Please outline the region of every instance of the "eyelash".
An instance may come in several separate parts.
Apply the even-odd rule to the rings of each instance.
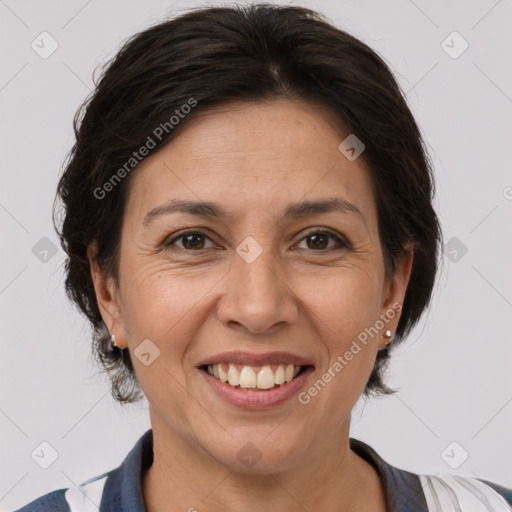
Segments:
[[[339,247],[337,249],[346,249],[350,248],[350,244],[330,231],[317,229],[307,233],[299,242],[299,243],[313,235],[326,235],[335,240]],[[202,231],[190,230],[180,234],[169,241],[164,243],[165,247],[169,248],[177,241],[191,235],[199,235],[211,240],[211,238]],[[178,249],[188,252],[201,252],[207,249],[205,248],[196,250],[183,248],[184,247],[178,247]],[[329,247],[328,248],[315,250],[316,249],[309,249],[315,252],[326,252],[337,248]]]

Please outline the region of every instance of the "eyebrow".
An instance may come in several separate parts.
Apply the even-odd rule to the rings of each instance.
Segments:
[[[145,216],[142,224],[146,226],[159,217],[169,214],[181,212],[201,217],[211,218],[226,219],[228,216],[227,212],[219,205],[213,202],[199,201],[172,200],[150,210]],[[283,218],[288,219],[303,217],[315,214],[334,212],[339,212],[345,214],[354,214],[360,217],[362,221],[366,224],[366,220],[364,216],[357,206],[342,198],[331,198],[329,199],[304,201],[290,204],[285,211]]]

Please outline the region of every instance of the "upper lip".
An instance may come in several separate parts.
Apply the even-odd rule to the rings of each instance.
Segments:
[[[221,364],[226,364],[230,363],[235,364],[251,366],[261,366],[273,364],[292,364],[298,366],[313,366],[312,362],[307,359],[291,353],[285,352],[254,353],[239,351],[232,351],[215,355],[201,362],[198,366]]]

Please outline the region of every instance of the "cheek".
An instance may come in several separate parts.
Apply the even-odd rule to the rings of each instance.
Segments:
[[[323,331],[327,333],[327,338],[333,343],[343,346],[350,336],[357,336],[362,331],[375,323],[378,318],[381,293],[380,283],[377,274],[357,272],[352,269],[341,269],[338,273],[332,272],[323,279],[316,281],[316,287],[310,286],[309,293],[305,287],[304,295],[308,297],[309,306],[315,313],[318,319],[318,323],[324,323]]]
[[[172,342],[172,354],[179,355],[181,346],[187,343],[187,333],[201,325],[204,320],[201,315],[205,313],[204,305],[208,300],[208,295],[212,294],[221,276],[217,273],[200,272],[192,273],[176,271],[171,271],[162,264],[153,264],[145,266],[126,266],[122,292],[122,315],[125,322],[131,346],[135,347],[139,341],[148,338],[163,349],[164,343]]]
[[[315,313],[311,318],[328,354],[326,366],[322,371],[331,373],[324,378],[333,383],[331,399],[353,403],[362,392],[374,366],[377,349],[378,336],[371,329],[379,318],[380,295],[379,280],[377,274],[352,272],[345,269],[337,277],[331,276],[331,279],[322,281],[324,285],[314,293],[309,292],[310,308]]]

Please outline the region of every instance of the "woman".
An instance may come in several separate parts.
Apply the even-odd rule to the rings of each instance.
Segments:
[[[350,413],[360,395],[391,394],[382,376],[391,348],[400,344],[428,306],[437,271],[441,232],[433,206],[433,174],[417,125],[390,70],[369,47],[305,8],[260,5],[197,10],[137,34],[119,51],[75,122],[76,142],[57,190],[65,208],[60,240],[68,255],[66,291],[92,323],[97,357],[111,376],[113,394],[121,404],[147,396],[152,429],[144,434],[119,468],[89,480],[78,489],[59,489],[20,509],[25,512],[43,510],[159,512],[171,510],[226,511],[279,510],[393,511],[512,510],[512,490],[473,478],[418,475],[390,466],[370,446],[349,437]]]

